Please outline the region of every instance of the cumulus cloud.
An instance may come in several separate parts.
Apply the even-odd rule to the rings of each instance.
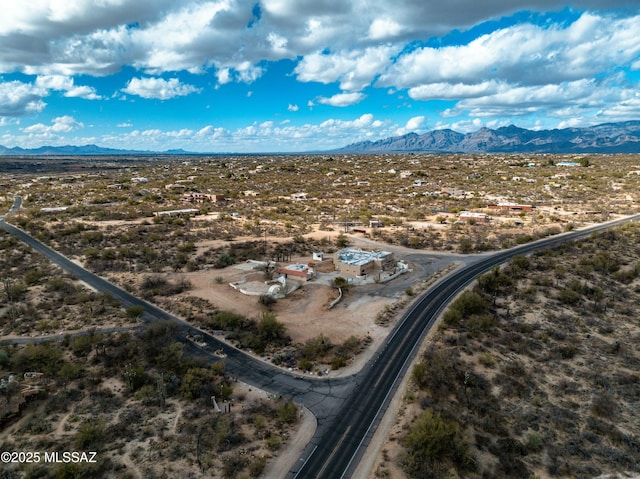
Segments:
[[[498,30],[475,39],[466,45],[437,48],[424,47],[401,55],[394,65],[382,74],[378,82],[379,86],[391,86],[403,88],[425,88],[429,85],[446,83],[466,85],[476,85],[480,77],[485,81],[491,79],[514,83],[531,85],[591,78],[598,73],[632,62],[640,53],[640,45],[636,40],[640,34],[640,16],[614,20],[602,16],[586,13],[567,27],[560,25],[545,27],[529,24],[524,24]]]
[[[98,100],[102,98],[96,91],[95,88],[87,86],[76,86],[72,77],[61,75],[43,75],[36,78],[36,86],[53,90],[65,91],[64,96],[69,97],[77,97],[89,100]]]
[[[459,122],[531,114],[560,119],[597,117],[607,120],[637,118],[637,98],[629,93],[638,89],[629,70],[640,70],[640,21],[637,0],[572,0],[567,23],[555,20],[560,15],[531,16],[532,20],[474,36],[474,31],[491,29],[490,19],[509,25],[511,14],[524,11],[557,12],[556,0],[509,0],[438,2],[418,2],[414,0],[349,1],[319,0],[214,0],[83,0],[67,1],[36,0],[16,3],[0,16],[0,74],[37,75],[32,85],[20,75],[21,81],[0,82],[0,117],[15,118],[44,111],[46,96],[55,91],[66,97],[100,100],[101,94],[75,75],[101,76],[133,71],[139,72],[117,93],[166,100],[203,91],[184,82],[178,72],[213,75],[215,89],[231,82],[252,83],[263,77],[274,61],[289,59],[293,75],[299,82],[316,82],[341,88],[342,94],[310,100],[309,105],[349,106],[365,100],[364,89],[377,86],[393,92],[398,100],[450,100],[442,117],[465,117]],[[178,129],[172,134],[150,130],[136,135],[173,141],[191,136],[198,140],[198,132]],[[457,44],[438,45],[438,39],[456,29],[469,34]],[[318,125],[288,131],[298,136],[317,131]],[[259,136],[261,125],[251,125],[247,132]],[[622,71],[616,82],[602,80]],[[381,120],[373,120],[367,128],[373,128]],[[225,131],[226,138],[241,134]],[[399,124],[387,129],[408,128]]]
[[[396,134],[403,135],[412,132],[416,132],[421,128],[425,121],[425,116],[417,116],[409,119],[406,123],[404,127],[400,128],[396,131]]]
[[[152,77],[138,78],[133,77],[128,83],[126,87],[121,90],[125,93],[135,95],[148,99],[154,99],[167,100],[175,97],[188,95],[195,92],[199,92],[199,89],[191,85],[181,83],[177,78],[173,78],[166,80],[159,78],[150,78]]]
[[[288,111],[295,112],[299,110],[299,109],[298,105],[294,104],[289,104],[288,107]]]
[[[11,82],[4,82],[0,83],[0,117],[18,117],[42,111],[45,107],[45,103],[42,99],[47,95],[46,89],[34,85],[12,80]]]
[[[352,92],[348,93],[343,93],[337,94],[327,98],[325,97],[319,97],[317,100],[318,103],[333,106],[340,107],[344,107],[352,105],[358,103],[364,99],[367,96],[358,92]]]
[[[294,71],[298,80],[305,82],[314,81],[324,83],[340,82],[340,88],[344,90],[356,91],[361,90],[370,84],[376,76],[391,64],[391,58],[400,51],[398,46],[378,46],[362,50],[358,49],[331,54],[317,52],[307,55],[299,62]]]
[[[53,119],[51,125],[46,125],[42,123],[34,124],[24,128],[21,130],[25,133],[51,137],[55,134],[68,133],[84,127],[83,123],[76,121],[73,117],[65,115],[65,116],[58,117]]]

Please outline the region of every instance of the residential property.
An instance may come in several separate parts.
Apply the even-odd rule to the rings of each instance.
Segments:
[[[283,275],[287,279],[298,279],[308,281],[312,279],[316,276],[313,262],[308,264],[293,264],[279,269],[278,273]]]
[[[154,212],[154,216],[194,216],[199,213],[199,209],[181,209],[177,210],[173,210],[161,211]]]
[[[487,223],[493,219],[490,215],[482,213],[473,212],[465,211],[461,211],[458,217],[458,220],[464,222],[482,222]]]
[[[488,208],[501,210],[516,211],[531,211],[536,208],[534,205],[529,205],[504,202],[506,203],[491,204],[487,206]]]
[[[336,264],[336,270],[341,273],[350,276],[362,277],[377,271],[387,271],[395,267],[396,263],[392,252],[382,251],[367,251],[359,249],[344,249],[338,253],[338,260]]]
[[[185,201],[188,201],[192,203],[198,203],[213,202],[215,203],[225,201],[226,199],[224,195],[220,195],[208,194],[196,192],[187,192],[182,195],[182,199]]]

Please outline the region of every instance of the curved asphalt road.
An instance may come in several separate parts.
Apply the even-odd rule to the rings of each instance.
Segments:
[[[181,338],[190,352],[216,359],[215,350],[224,352],[227,373],[261,389],[288,397],[310,409],[318,419],[316,433],[300,459],[288,474],[289,478],[322,478],[333,479],[350,477],[373,434],[401,378],[407,371],[422,340],[439,315],[455,295],[479,275],[517,255],[551,247],[625,222],[639,219],[639,215],[559,235],[491,254],[479,255],[477,259],[444,278],[421,296],[397,325],[378,351],[359,373],[352,376],[332,379],[315,379],[290,374],[223,343],[207,333],[202,333],[205,345],[197,345],[186,340],[186,336],[193,328],[178,318],[130,294],[118,287],[84,269],[21,230],[0,220],[0,228],[12,234],[79,279],[99,291],[108,292],[125,306],[142,305],[145,309],[144,322],[169,321],[178,325]]]
[[[375,430],[400,380],[406,373],[424,337],[450,301],[479,275],[519,254],[528,254],[534,251],[554,247],[564,242],[589,235],[594,232],[639,219],[640,215],[548,238],[495,253],[483,255],[477,261],[455,271],[437,283],[419,299],[396,327],[375,356],[358,375],[358,384],[332,422],[318,422],[319,426],[313,439],[307,447],[296,468],[290,472],[289,477],[334,479],[351,477]]]

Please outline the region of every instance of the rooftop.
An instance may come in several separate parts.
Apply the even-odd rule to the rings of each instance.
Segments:
[[[338,257],[341,262],[351,265],[364,265],[375,260],[381,260],[393,254],[391,252],[383,251],[366,251],[359,249],[345,249],[340,252]]]

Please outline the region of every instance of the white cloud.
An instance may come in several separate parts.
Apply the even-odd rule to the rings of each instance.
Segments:
[[[89,100],[98,100],[102,98],[101,96],[97,94],[95,88],[87,86],[76,86],[72,77],[61,75],[41,75],[36,78],[36,86],[52,90],[64,91],[64,97],[78,97]]]
[[[382,40],[398,36],[403,31],[403,27],[396,22],[388,18],[375,18],[371,24],[368,33],[369,38],[373,40]]]
[[[43,88],[55,90],[68,90],[74,87],[74,81],[72,77],[61,75],[44,75],[36,77],[36,86]]]
[[[395,64],[382,74],[378,82],[379,86],[392,86],[402,88],[427,88],[431,85],[443,83],[473,85],[481,78],[485,82],[492,80],[529,85],[552,83],[590,78],[597,74],[631,62],[640,54],[640,44],[636,40],[640,35],[640,16],[614,20],[606,17],[586,13],[568,27],[553,25],[546,28],[529,24],[519,25],[495,31],[477,38],[466,45],[437,48],[425,47],[401,55]]]
[[[223,85],[228,83],[232,81],[231,73],[229,68],[221,68],[216,72],[217,80],[220,85]]]
[[[0,83],[0,117],[18,117],[40,112],[45,108],[45,104],[42,99],[48,94],[46,90],[38,86],[17,81],[5,82]]]
[[[47,125],[40,123],[31,125],[22,129],[23,133],[32,134],[45,137],[52,137],[57,134],[68,133],[84,127],[83,123],[76,121],[73,117],[65,115],[60,117],[54,118],[51,125]]]
[[[288,111],[295,112],[297,112],[299,109],[298,105],[294,104],[289,104],[288,107]]]
[[[69,97],[77,97],[89,100],[99,100],[103,98],[99,95],[98,95],[93,87],[85,86],[77,86],[72,88],[65,92],[64,96]]]
[[[397,135],[404,135],[411,132],[416,132],[421,128],[425,121],[425,116],[417,116],[409,119],[406,123],[404,127],[398,129],[396,132]]]
[[[152,77],[138,78],[134,77],[129,82],[126,87],[121,90],[125,93],[136,95],[148,99],[154,99],[167,100],[179,96],[185,96],[195,92],[199,92],[199,89],[191,85],[181,83],[177,78],[173,78],[166,80],[159,78],[150,78]]]
[[[474,84],[464,84],[434,83],[425,85],[421,85],[410,89],[408,93],[411,98],[417,100],[444,99],[451,99],[470,98],[482,96],[495,93],[499,90],[500,86],[498,82],[492,80]]]
[[[352,92],[350,93],[340,93],[328,98],[323,97],[319,97],[317,100],[318,103],[339,107],[344,107],[352,105],[358,103],[364,99],[367,96],[358,92]]]
[[[299,62],[294,71],[299,81],[308,82],[314,81],[326,84],[340,81],[340,88],[344,90],[357,91],[361,90],[370,84],[378,74],[391,64],[391,58],[399,51],[399,47],[385,46],[378,46],[362,50],[358,49],[332,54],[317,52],[307,55]]]
[[[250,62],[246,61],[237,65],[234,69],[237,74],[237,78],[241,81],[245,83],[251,83],[259,78],[263,74],[264,70],[262,67],[254,66]]]
[[[257,122],[232,130],[212,125],[207,125],[197,129],[168,130],[150,129],[142,131],[136,130],[115,136],[105,136],[99,140],[99,144],[115,148],[161,149],[181,148],[192,151],[232,151],[236,152],[251,151],[308,151],[310,143],[321,149],[337,148],[371,135],[382,137],[392,134],[397,127],[376,119],[373,114],[367,113],[351,120],[337,119],[329,119],[317,124],[308,123],[293,125],[288,120],[277,124],[272,121]]]

